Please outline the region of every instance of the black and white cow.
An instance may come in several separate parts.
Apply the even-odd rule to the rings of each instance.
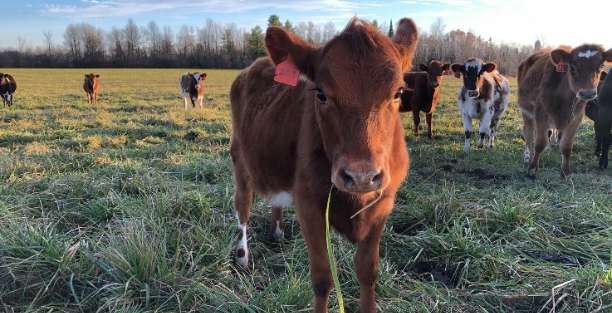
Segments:
[[[179,88],[181,97],[184,99],[185,105],[185,110],[189,109],[189,100],[191,103],[191,107],[194,108],[197,104],[201,109],[203,108],[204,92],[204,81],[208,75],[205,73],[187,73],[182,75],[179,81]]]
[[[13,93],[17,90],[17,85],[15,80],[12,75],[0,73],[0,95],[2,98],[4,106],[11,106],[13,103]]]
[[[493,63],[485,63],[480,59],[476,58],[472,58],[467,60],[464,64],[453,64],[451,68],[457,78],[463,77],[463,85],[460,89],[458,95],[458,102],[462,117],[465,134],[464,152],[468,153],[470,149],[470,144],[471,136],[474,132],[472,128],[472,119],[480,119],[478,145],[482,147],[486,136],[488,136],[488,148],[492,149],[494,144],[495,132],[501,117],[507,109],[510,95],[510,86],[507,79],[496,71],[496,65]]]

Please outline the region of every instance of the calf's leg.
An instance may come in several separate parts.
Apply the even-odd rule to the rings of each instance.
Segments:
[[[471,118],[466,112],[462,112],[462,119],[465,132],[464,149],[464,153],[469,153],[471,136],[473,132],[472,127],[472,123]]]
[[[523,156],[523,163],[528,166],[531,160],[532,154],[535,150],[534,144],[535,132],[534,125],[535,121],[530,117],[523,115],[523,137],[525,141],[525,144]]]
[[[427,113],[426,116],[426,120],[428,128],[428,137],[431,139],[433,139],[433,132],[432,127],[433,127],[432,123],[432,119],[433,113]]]
[[[560,173],[562,178],[567,178],[571,174],[570,163],[570,158],[573,147],[574,140],[577,129],[581,122],[582,118],[576,118],[567,126],[563,132],[563,135],[560,139],[560,148],[562,156],[561,173]]]
[[[533,155],[529,165],[528,174],[529,177],[535,178],[536,175],[539,168],[539,161],[541,154],[545,149],[547,145],[548,140],[547,136],[548,132],[548,126],[544,122],[536,124],[535,135],[535,143]]]
[[[234,164],[234,182],[235,186],[234,199],[234,204],[237,216],[239,220],[238,231],[239,229],[238,241],[235,252],[236,252],[236,263],[247,268],[249,260],[248,240],[247,230],[254,194],[247,181],[245,172],[241,164],[237,159],[233,149],[232,150],[232,160]]]
[[[379,246],[384,224],[384,220],[375,222],[366,238],[358,243],[357,251],[354,257],[356,271],[360,286],[360,313],[376,313],[376,301],[375,288],[378,277],[379,261]]]
[[[610,146],[612,142],[612,111],[607,119],[602,119],[598,126],[599,138],[599,144],[601,148],[599,163],[599,167],[602,169],[608,168],[609,152]]]
[[[419,136],[420,113],[419,110],[417,107],[418,106],[413,106],[413,117],[414,127],[413,132],[416,138],[417,137]]]
[[[481,148],[483,147],[485,137],[488,137],[490,142],[491,134],[491,124],[493,116],[493,107],[491,104],[486,110],[484,113],[480,122],[479,129],[478,147]]]
[[[282,208],[280,207],[273,207],[272,210],[271,218],[270,223],[270,232],[272,239],[279,242],[283,240],[284,236],[284,232],[282,229]]]

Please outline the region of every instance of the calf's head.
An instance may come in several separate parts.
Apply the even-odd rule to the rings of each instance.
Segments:
[[[496,68],[496,63],[484,63],[481,59],[473,58],[468,60],[463,64],[452,64],[452,70],[457,78],[463,77],[464,88],[465,88],[467,97],[472,98],[476,98],[480,96],[480,91],[483,85],[484,81],[483,73],[488,72],[488,73],[493,72]]]
[[[589,101],[597,98],[597,88],[599,81],[599,75],[605,61],[612,62],[612,49],[605,51],[601,46],[597,45],[588,44],[577,47],[571,50],[565,47],[556,49],[550,52],[551,61],[559,71],[566,74],[569,82],[570,90],[575,93],[577,98],[584,101]]]
[[[88,86],[93,87],[94,81],[97,81],[100,76],[99,74],[89,73],[91,74],[85,74],[85,82]]]
[[[338,189],[353,193],[365,193],[385,189],[390,181],[390,161],[394,136],[398,130],[399,116],[399,100],[403,86],[402,73],[410,68],[418,37],[416,25],[409,19],[402,19],[399,23],[396,35],[392,38],[387,37],[376,28],[364,21],[354,18],[341,33],[331,40],[324,47],[316,48],[295,35],[277,27],[270,27],[266,34],[266,45],[270,56],[275,64],[286,62],[292,63],[317,87],[312,90],[312,103],[317,125],[313,125],[320,134],[325,152],[325,156],[331,163],[331,181]]]
[[[450,69],[451,64],[443,64],[439,61],[433,59],[428,65],[420,64],[419,69],[422,71],[427,72],[429,81],[430,87],[435,89],[439,87],[442,80],[442,76]]]

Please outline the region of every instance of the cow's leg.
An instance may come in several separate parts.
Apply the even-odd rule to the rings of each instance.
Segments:
[[[239,221],[238,230],[239,228],[238,242],[236,248],[236,263],[247,268],[249,259],[248,241],[247,228],[254,195],[253,192],[249,186],[246,177],[246,173],[243,169],[240,162],[236,160],[235,154],[232,154],[232,159],[234,163],[234,181],[235,185],[234,200],[234,205]]]
[[[524,151],[523,156],[523,162],[526,166],[530,163],[532,155],[535,150],[534,144],[535,138],[535,131],[534,127],[535,123],[534,119],[530,117],[523,114],[523,137],[525,141]]]
[[[548,133],[548,125],[543,121],[540,123],[535,123],[535,135],[533,155],[530,162],[528,170],[528,176],[534,178],[536,175],[539,168],[539,161],[541,154],[545,149],[547,145],[548,141],[547,135]]]
[[[379,245],[384,225],[384,219],[375,222],[366,238],[358,243],[357,251],[354,257],[356,271],[360,286],[360,305],[361,313],[372,313],[376,312],[376,300],[375,289],[378,276],[379,260]]]
[[[432,127],[433,129],[432,120],[433,113],[427,113],[426,115],[426,119],[428,130],[428,137],[431,139],[433,139],[433,132]]]
[[[328,260],[324,228],[325,224],[324,216],[319,208],[324,205],[323,201],[319,204],[309,204],[305,207],[303,202],[298,199],[295,203],[299,206],[296,212],[299,220],[303,236],[307,246],[309,255],[311,281],[314,294],[314,313],[328,313],[328,298],[333,283]]]
[[[419,135],[420,116],[420,113],[418,107],[413,105],[413,117],[414,127],[413,132],[415,137],[418,137]]]
[[[612,111],[607,114],[606,118],[601,120],[598,124],[598,130],[600,134],[599,137],[600,145],[601,149],[599,162],[599,166],[602,170],[608,168],[609,158],[609,151],[612,141]]]
[[[274,240],[279,242],[283,240],[284,238],[284,232],[282,229],[282,207],[278,207],[274,206],[276,207],[272,207],[272,211],[270,223],[270,232],[271,236]]]
[[[473,133],[472,124],[471,118],[467,112],[463,112],[462,114],[462,118],[465,134],[464,147],[464,151],[465,153],[469,153],[470,148],[470,144],[472,133]]]
[[[595,155],[599,157],[601,155],[602,149],[602,145],[603,141],[601,137],[604,133],[600,132],[600,123],[598,123],[596,119],[594,122],[595,140]]]
[[[481,148],[483,147],[485,138],[488,137],[490,141],[491,133],[491,126],[493,115],[493,105],[491,104],[492,105],[488,105],[480,121],[479,130],[478,147]]]
[[[562,137],[560,139],[560,148],[562,157],[561,174],[561,178],[566,178],[571,174],[570,163],[570,158],[573,147],[574,140],[577,129],[581,122],[582,118],[576,118],[566,127]]]

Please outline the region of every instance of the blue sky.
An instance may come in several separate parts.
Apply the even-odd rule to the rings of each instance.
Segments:
[[[441,17],[446,25],[446,30],[456,29],[471,30],[484,37],[491,37],[497,42],[532,44],[537,39],[542,39],[547,44],[553,46],[561,44],[576,45],[586,42],[599,43],[612,48],[612,18],[612,0],[559,1],[545,0],[480,0],[476,1],[460,0],[394,0],[384,1],[360,0],[139,0],[0,0],[3,12],[2,22],[4,31],[0,32],[0,47],[16,47],[18,37],[24,38],[31,47],[42,43],[42,32],[51,30],[57,44],[61,43],[64,28],[68,23],[87,22],[104,29],[109,29],[113,26],[123,26],[130,17],[138,24],[143,25],[154,19],[160,26],[169,25],[176,31],[183,24],[198,26],[203,25],[207,17],[222,23],[234,23],[245,29],[258,24],[264,27],[269,14],[278,14],[283,21],[288,18],[294,23],[311,20],[316,23],[334,22],[340,28],[353,16],[382,21],[396,20],[405,16],[412,17],[422,29],[427,30],[436,18]]]

